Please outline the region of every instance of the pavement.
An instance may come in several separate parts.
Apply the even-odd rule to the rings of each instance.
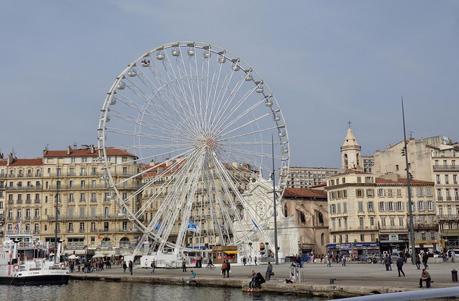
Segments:
[[[307,285],[330,285],[330,279],[336,279],[334,284],[341,286],[366,287],[387,287],[396,289],[411,290],[418,289],[421,270],[417,270],[415,266],[409,263],[403,266],[406,276],[398,277],[396,265],[392,265],[392,271],[386,271],[384,265],[380,264],[347,264],[347,266],[341,266],[341,264],[333,264],[329,268],[325,264],[315,263],[313,264],[304,264],[304,267],[300,269],[301,277],[301,283]],[[179,269],[163,269],[157,268],[153,275],[150,269],[144,269],[139,267],[135,267],[133,277],[143,277],[153,276],[156,278],[164,276],[164,278],[173,277],[190,277],[192,269],[197,273],[197,278],[216,279],[222,279],[220,266],[213,269],[205,268],[188,268],[186,273]],[[429,264],[428,270],[433,281],[432,288],[459,286],[459,282],[452,282],[451,273],[453,269],[459,270],[459,263],[448,263]],[[266,265],[260,265],[256,266],[252,265],[243,266],[231,265],[230,279],[237,279],[249,281],[252,270],[256,272],[261,272],[265,276]],[[286,263],[272,266],[275,274],[269,283],[284,283],[290,272],[290,265]],[[105,270],[87,274],[85,275],[104,276],[130,276],[128,272],[124,273],[121,267],[113,266],[112,269]],[[85,273],[73,273],[76,275],[82,275]]]

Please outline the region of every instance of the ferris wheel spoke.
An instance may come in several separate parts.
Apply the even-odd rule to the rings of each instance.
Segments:
[[[196,180],[196,175],[199,169],[195,168],[193,172],[188,177],[189,181],[186,183],[184,188],[180,189],[179,194],[180,203],[178,207],[183,209],[181,222],[178,227],[179,227],[179,231],[177,237],[177,242],[181,242],[185,231],[186,231],[188,223],[187,220],[189,216],[189,211],[194,201],[196,185],[192,185]],[[179,210],[174,210],[172,217],[170,220],[175,222],[173,223],[169,223],[169,227],[165,228],[164,235],[169,238],[173,227],[178,218]],[[198,164],[197,168],[201,165],[199,158],[195,158],[193,165]],[[198,154],[198,157],[202,158],[202,155]],[[199,160],[198,163],[195,161]]]
[[[175,170],[181,170],[180,168],[182,164],[183,160],[178,160],[170,165],[165,169],[151,179],[139,189],[143,192],[148,188],[155,184],[165,176],[172,174]],[[136,212],[136,218],[140,217],[145,211],[152,203],[152,202],[156,201],[158,196],[162,193],[162,188],[170,186],[173,181],[172,175],[169,180],[159,187],[156,191],[148,200],[143,203],[141,208]]]
[[[228,73],[225,76],[215,102],[213,113],[213,117],[212,115],[210,123],[213,128],[216,122],[220,117],[221,111],[224,106],[225,95],[227,94],[230,88],[231,83],[232,83],[235,72],[230,68]],[[242,84],[243,82],[242,80],[238,81]]]
[[[163,248],[170,234],[170,232],[174,226],[176,222],[178,212],[182,210],[177,210],[177,208],[181,208],[184,201],[184,196],[187,196],[183,192],[183,186],[186,185],[187,174],[189,171],[190,167],[195,161],[198,154],[195,152],[193,156],[187,161],[185,165],[175,179],[174,183],[170,189],[171,192],[167,195],[166,199],[162,202],[161,206],[155,214],[150,223],[149,228],[154,227],[157,234],[162,236],[163,240],[161,243],[160,248]],[[159,228],[157,226],[159,222]]]
[[[158,140],[170,142],[171,138],[171,137],[157,135],[153,134],[139,133],[133,132],[129,130],[122,129],[110,127],[106,127],[106,131],[114,134],[132,137],[146,138],[154,140]],[[192,141],[185,137],[181,137],[184,141],[188,141],[192,144]]]
[[[225,113],[228,109],[229,108],[232,101],[239,92],[245,81],[244,77],[235,83],[235,84],[231,91],[231,92],[226,95],[225,96],[226,92],[222,95],[222,104],[220,108],[216,113],[215,119],[213,123],[213,128],[217,127],[218,129],[218,126],[225,115]]]
[[[255,92],[256,88],[256,86],[248,91],[242,96],[240,98],[237,102],[236,100],[232,108],[230,107],[231,101],[235,98],[233,97],[230,101],[229,99],[228,105],[222,115],[223,116],[225,116],[219,120],[221,121],[215,125],[218,131],[226,122],[232,118],[233,114],[239,110],[239,109],[251,95]],[[229,109],[229,112],[226,111]]]
[[[124,178],[123,180],[118,183],[118,185],[121,185],[132,179],[140,177],[146,173],[155,169],[156,167],[157,169],[160,165],[165,163],[166,162],[164,162],[159,163],[152,165],[154,166],[149,167],[138,173],[128,178]],[[190,149],[177,155],[165,161],[167,162],[181,157],[187,154],[188,153],[193,151],[194,150]],[[168,153],[163,153],[166,154]]]
[[[253,207],[242,197],[234,183],[231,176],[218,159],[214,154],[214,158],[217,163],[218,166],[223,175],[226,179],[226,181],[234,192],[236,197],[245,211],[250,217],[253,223],[256,225],[260,232],[263,232],[261,225],[258,221],[259,219]]]
[[[260,105],[264,103],[263,99],[262,101],[257,102],[251,106],[234,118],[223,127],[224,124],[222,123],[220,127],[219,127],[217,131],[219,134],[223,133],[229,128],[240,121],[241,120],[242,120],[249,114],[255,111]]]
[[[231,175],[224,169],[221,163],[215,155],[214,156],[216,161],[220,169],[227,179],[227,183],[229,183],[235,193],[236,197],[241,204],[244,208],[250,217],[252,221],[256,226],[259,231],[263,234],[263,229],[261,224],[259,221],[260,219],[256,212],[256,211],[241,195],[231,179]]]
[[[184,78],[188,79],[188,77],[178,76],[177,75],[176,70],[173,68],[171,63],[169,59],[165,60],[168,62],[170,69],[172,72],[177,84],[177,87],[183,97],[184,100],[187,108],[188,116],[193,117],[191,116],[196,116],[196,111],[193,112],[193,107],[190,106],[189,102],[193,100],[192,95],[191,96],[187,94],[187,91],[185,87],[182,83],[182,80],[178,80]],[[197,122],[196,123],[196,118],[193,118],[189,119],[189,122],[193,122],[194,125],[195,123],[195,128],[199,129],[199,126]],[[181,102],[180,101],[176,102],[181,106]],[[169,77],[169,73],[165,73],[168,75]]]
[[[271,131],[278,128],[277,126],[273,126],[275,127],[271,127],[254,131],[249,132],[229,137],[222,138],[218,140],[219,142],[222,141],[226,141],[238,138],[249,136],[265,132]]]
[[[223,137],[237,131],[250,125],[256,122],[257,122],[262,119],[272,115],[271,113],[266,113],[260,116],[256,117],[253,119],[235,128],[223,133],[222,134]]]

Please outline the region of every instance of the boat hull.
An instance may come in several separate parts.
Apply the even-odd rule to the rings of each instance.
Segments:
[[[19,285],[17,286],[26,285],[63,285],[68,283],[69,279],[69,275],[37,275],[33,276],[9,277],[0,277],[0,284],[5,285]]]

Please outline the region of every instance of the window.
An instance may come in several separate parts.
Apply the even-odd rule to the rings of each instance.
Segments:
[[[92,180],[91,183],[91,188],[96,188],[96,180]]]
[[[394,211],[393,202],[391,201],[387,203],[388,207],[388,211]]]
[[[431,210],[435,209],[433,207],[433,202],[429,200],[429,201],[426,202],[426,209],[431,211]]]
[[[418,201],[418,211],[420,211],[424,210],[424,206],[422,205],[424,205],[422,200],[420,201]]]
[[[96,230],[96,223],[95,222],[91,222],[91,232],[95,232]]]
[[[403,217],[399,217],[399,226],[402,227],[404,226],[404,218]]]
[[[70,203],[74,202],[74,193],[69,193],[69,201]]]
[[[458,184],[457,177],[457,175],[453,175],[453,184]]]
[[[384,191],[381,187],[379,190],[378,188],[378,197],[384,197]]]
[[[374,196],[374,190],[372,189],[367,189],[366,192],[367,197],[369,198],[373,198]]]
[[[363,242],[365,241],[365,235],[364,234],[360,234],[360,241]]]
[[[392,189],[388,189],[387,192],[387,196],[391,198],[393,197]]]
[[[91,207],[90,209],[91,217],[96,217],[96,207]]]
[[[110,208],[106,207],[104,209],[104,217],[107,218],[109,217],[109,209]],[[302,220],[301,218],[302,223],[305,223],[305,218],[303,213],[301,211],[302,216]]]
[[[401,198],[402,196],[402,190],[401,189],[397,189],[397,198]]]
[[[363,206],[363,202],[361,201],[359,201],[358,204],[358,211],[359,213],[364,212]]]
[[[382,212],[383,212],[385,208],[384,207],[384,202],[379,202],[379,211]]]
[[[73,232],[73,223],[69,223],[68,226],[68,231],[69,233]]]
[[[402,211],[403,209],[402,203],[401,201],[397,201],[395,204],[395,210],[398,211]]]
[[[364,196],[363,190],[361,189],[356,189],[356,197],[361,198]]]
[[[341,203],[338,203],[337,206],[337,213],[340,214],[341,214]]]
[[[395,217],[390,217],[390,226],[395,226]]]
[[[386,226],[386,218],[383,216],[381,216],[380,220],[381,218],[381,226]]]
[[[396,165],[395,166],[396,171],[399,171],[399,165],[398,164]]]
[[[80,223],[79,230],[80,233],[83,233],[85,230],[85,224],[84,223]]]
[[[444,175],[445,183],[447,186],[449,183],[449,177],[446,173],[446,175]]]
[[[67,210],[68,217],[72,218],[74,215],[74,207],[72,206],[73,207],[69,207]]]
[[[374,226],[374,218],[372,215],[370,218],[370,226]]]
[[[80,181],[80,186],[81,188],[85,188],[85,181],[83,180]]]
[[[86,197],[85,193],[80,193],[80,202],[85,202],[86,201]]]
[[[128,170],[127,167],[123,167],[122,173],[124,174],[122,175],[127,175],[128,174]]]
[[[362,217],[359,218],[359,223],[360,229],[363,229],[364,227],[364,218]]]
[[[34,211],[34,216],[35,218],[39,218],[40,214],[40,209],[36,208]]]
[[[97,194],[95,193],[91,193],[91,202],[97,202]]]
[[[374,209],[373,202],[371,201],[367,203],[367,208],[368,212],[374,212]]]
[[[343,213],[346,214],[347,212],[347,204],[345,201],[343,204]]]
[[[361,182],[361,177],[357,177],[357,183],[361,183],[362,181]]]
[[[437,174],[436,177],[436,184],[440,184],[440,175]]]
[[[123,221],[122,224],[122,229],[123,231],[127,231],[128,229],[128,225],[127,221]],[[321,242],[322,240],[323,241],[323,237],[324,234],[322,232],[321,238]],[[324,242],[322,242],[322,244],[323,246],[323,243]]]
[[[104,231],[107,232],[109,231],[109,222],[104,222]]]

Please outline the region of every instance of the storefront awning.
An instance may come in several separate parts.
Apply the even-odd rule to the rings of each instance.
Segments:
[[[238,251],[228,250],[229,251],[224,251],[225,254],[232,255],[240,253]]]

